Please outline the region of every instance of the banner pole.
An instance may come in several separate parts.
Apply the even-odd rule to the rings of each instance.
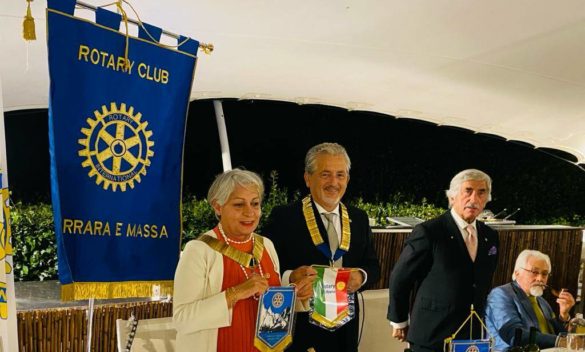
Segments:
[[[92,5],[88,3],[79,0],[75,2],[79,7],[96,12],[98,7]],[[200,47],[203,52],[207,54],[211,54],[214,49],[213,43],[200,43],[199,47]],[[171,38],[179,40],[181,36],[163,29],[161,33]],[[128,17],[128,22],[133,24],[141,28],[143,24],[139,21],[133,19]],[[115,2],[105,6],[115,5]]]
[[[92,340],[93,319],[94,313],[94,306],[95,298],[93,297],[89,299],[88,304],[88,313],[87,334],[87,352],[91,352]]]
[[[225,118],[222,105],[221,100],[214,100],[213,102],[214,106],[219,135],[222,155],[223,169],[224,171],[228,171],[232,169],[231,159],[229,147],[229,143],[225,121]]]

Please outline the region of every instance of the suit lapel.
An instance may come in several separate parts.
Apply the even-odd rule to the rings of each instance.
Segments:
[[[298,204],[295,204],[296,213],[298,217],[298,221],[295,222],[295,229],[291,229],[292,235],[303,234],[302,238],[297,241],[292,241],[289,245],[298,247],[295,255],[295,259],[301,255],[301,253],[310,264],[325,264],[327,263],[324,256],[314,245],[304,217],[302,201],[298,201]],[[316,222],[319,229],[320,233],[326,233],[321,217],[317,212],[314,204],[312,202],[312,207],[316,218]],[[323,241],[328,241],[325,237]],[[306,262],[302,261],[304,264],[308,264]],[[298,262],[297,262],[298,265],[303,265]]]
[[[472,264],[471,258],[468,252],[467,247],[463,239],[461,232],[451,214],[449,210],[443,215],[447,233],[451,240],[455,240],[459,249],[459,252],[463,259]]]
[[[328,244],[329,242],[326,227],[323,221],[320,213],[319,213],[315,203],[311,197],[311,204],[315,218],[319,231],[324,242]],[[304,221],[304,216],[303,219]]]
[[[546,302],[544,298],[542,297],[537,297],[537,300],[543,314],[546,320],[549,321],[553,319],[554,319],[554,312],[548,309],[548,305],[544,303]]]
[[[538,322],[535,312],[529,299],[522,289],[518,286],[516,282],[513,282],[512,284],[517,300],[521,305],[525,312],[524,316],[527,316],[530,320],[531,326],[539,327]]]
[[[487,258],[486,254],[488,253],[487,247],[488,245],[487,241],[488,241],[487,237],[485,235],[485,225],[479,221],[476,220],[477,236],[478,244],[477,253],[475,261],[476,264],[482,262]]]

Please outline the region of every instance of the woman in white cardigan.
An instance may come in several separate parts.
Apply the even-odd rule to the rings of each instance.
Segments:
[[[174,287],[173,321],[177,332],[176,351],[195,351],[212,352],[219,351],[242,352],[257,351],[253,345],[254,329],[259,296],[270,286],[281,286],[278,258],[271,240],[253,233],[259,222],[261,211],[261,202],[264,189],[262,181],[258,175],[249,171],[236,169],[218,175],[209,190],[207,198],[220,221],[217,227],[187,244],[182,254],[175,274]],[[296,282],[298,300],[305,300],[312,295],[312,284],[314,270],[309,267],[301,267],[292,272],[291,277],[302,278]]]

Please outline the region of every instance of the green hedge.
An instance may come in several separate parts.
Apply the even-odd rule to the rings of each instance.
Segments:
[[[426,220],[436,217],[445,212],[445,208],[438,207],[427,202],[427,201],[424,197],[420,204],[407,200],[402,195],[398,194],[393,196],[391,201],[375,203],[365,202],[361,197],[354,201],[350,201],[350,204],[367,212],[369,217],[376,220],[376,224],[383,226],[389,224],[388,217],[415,217]]]
[[[22,281],[33,281],[57,278],[57,258],[56,241],[52,209],[50,205],[41,203],[37,204],[24,204],[17,202],[11,209],[11,222],[13,253],[14,274],[15,280]]]
[[[11,219],[14,253],[15,280],[24,281],[33,281],[57,278],[57,264],[56,241],[53,222],[52,209],[50,205],[41,203],[35,204],[25,204],[18,202],[11,208]],[[395,216],[413,216],[426,220],[440,215],[445,209],[429,203],[424,199],[417,203],[399,194],[392,196],[389,200],[375,203],[367,202],[360,198],[348,202],[367,212],[370,217],[376,219],[377,225],[385,225],[389,222],[385,218]],[[213,210],[204,199],[198,199],[193,196],[188,196],[184,199],[182,211],[183,228],[182,241],[183,245],[200,234],[214,227],[217,223]],[[276,172],[272,172],[267,183],[266,197],[262,206],[263,212],[258,231],[262,233],[262,227],[267,218],[274,207],[299,199],[300,192],[295,192],[289,197],[287,189],[279,187]],[[581,216],[573,216],[569,218],[553,218],[540,221],[533,221],[534,224],[562,224],[580,226],[585,225],[585,219]]]

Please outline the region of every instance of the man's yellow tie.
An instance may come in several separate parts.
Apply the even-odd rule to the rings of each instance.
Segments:
[[[544,316],[542,311],[537,301],[537,297],[530,295],[529,298],[532,306],[537,318],[540,332],[543,333],[549,334],[551,333],[548,322]]]

